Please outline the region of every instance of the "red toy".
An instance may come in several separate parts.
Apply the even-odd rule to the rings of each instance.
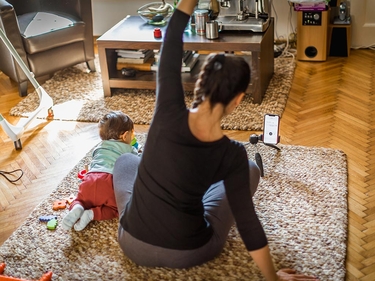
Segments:
[[[85,169],[81,170],[78,174],[78,178],[82,180],[87,172],[87,171],[88,170]]]
[[[29,280],[12,277],[4,276],[0,276],[0,281],[29,281]],[[38,281],[51,281],[52,279],[52,273],[53,272],[49,271],[44,274],[43,275]],[[6,263],[1,263],[0,266],[0,274],[4,274],[3,273],[6,265],[4,264]]]
[[[54,113],[52,108],[50,108],[49,107],[48,112],[47,120],[53,120],[54,116]]]
[[[154,37],[157,38],[162,38],[162,36],[161,29],[159,28],[155,28],[154,31]]]

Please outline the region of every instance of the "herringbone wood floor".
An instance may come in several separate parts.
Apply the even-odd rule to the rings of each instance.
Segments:
[[[285,111],[281,119],[281,142],[285,144],[328,147],[344,150],[348,157],[348,186],[349,224],[347,248],[347,280],[357,280],[366,281],[375,280],[375,125],[374,121],[375,103],[375,52],[370,50],[352,50],[350,58],[330,57],[324,62],[298,62],[292,87]],[[22,138],[23,147],[22,151],[15,151],[12,143],[1,129],[0,132],[0,170],[10,170],[21,167],[25,174],[18,184],[11,184],[0,177],[0,245],[4,242],[38,203],[50,193],[68,172],[98,140],[96,124],[86,123],[52,121],[48,122],[36,120]],[[9,116],[8,110],[20,101],[14,84],[4,75],[0,73],[0,112],[9,120],[14,123],[18,120]],[[226,133],[231,137],[245,142],[252,132],[230,131]],[[136,126],[137,132],[147,132],[147,126]]]

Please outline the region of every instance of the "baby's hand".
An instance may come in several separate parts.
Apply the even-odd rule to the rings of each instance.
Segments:
[[[139,153],[141,154],[143,151],[142,147],[143,149],[142,145],[139,145],[138,152]]]

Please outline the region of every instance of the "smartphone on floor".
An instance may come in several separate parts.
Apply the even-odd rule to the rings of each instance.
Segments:
[[[280,138],[279,136],[279,132],[280,116],[272,114],[265,114],[264,119],[263,138],[263,142],[266,144],[271,144],[275,145],[278,144]]]

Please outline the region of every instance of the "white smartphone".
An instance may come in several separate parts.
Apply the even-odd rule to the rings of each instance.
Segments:
[[[274,144],[274,145],[278,144],[279,140],[279,130],[280,116],[272,114],[266,114],[264,117],[263,141],[266,144]]]

